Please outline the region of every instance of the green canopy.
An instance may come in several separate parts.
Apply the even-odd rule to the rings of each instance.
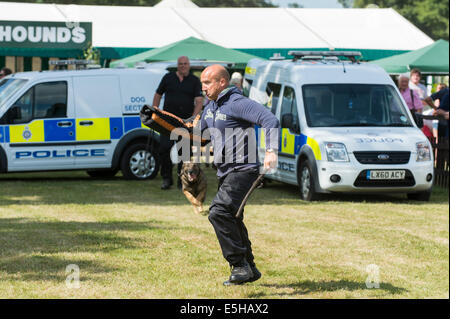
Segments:
[[[182,55],[187,56],[192,60],[201,60],[234,63],[236,68],[245,68],[246,63],[251,59],[258,57],[235,50],[222,47],[193,37],[190,37],[185,39],[165,46],[140,53],[111,63],[109,67],[115,67],[121,64],[130,67],[134,67],[137,62],[173,61],[177,60],[178,57]]]
[[[385,69],[389,74],[400,74],[408,72],[413,68],[417,68],[424,74],[449,74],[449,42],[442,40],[438,40],[432,44],[417,50],[370,62],[378,65]]]

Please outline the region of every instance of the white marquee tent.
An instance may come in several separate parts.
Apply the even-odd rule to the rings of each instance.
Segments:
[[[245,52],[269,58],[275,51],[284,54],[291,49],[343,49],[362,50],[364,58],[370,60],[420,48],[433,43],[433,40],[392,9],[305,9],[283,8],[201,8],[187,0],[166,0],[153,7],[129,7],[41,4],[0,2],[0,21],[73,21],[92,22],[92,45],[100,49],[104,58],[120,58],[165,45],[193,36],[228,48],[241,49]],[[2,50],[0,41],[0,55],[5,55]]]

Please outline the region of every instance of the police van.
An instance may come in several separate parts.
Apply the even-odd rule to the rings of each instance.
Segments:
[[[163,68],[142,68],[140,69],[95,69],[27,72],[14,74],[0,80],[0,172],[50,171],[55,170],[86,170],[92,177],[112,177],[120,170],[126,179],[150,179],[155,177],[159,168],[156,152],[160,136],[142,125],[138,113],[144,104],[151,103],[157,86],[167,70]]]
[[[375,65],[357,62],[360,52],[340,52],[330,51],[320,52],[290,51],[294,59],[264,61],[257,59],[249,61],[244,77],[247,85],[251,85],[249,97],[268,107],[281,123],[278,170],[267,178],[299,186],[301,199],[312,200],[325,193],[390,193],[397,192],[406,193],[409,199],[429,200],[433,182],[433,157],[431,145],[414,121],[413,117],[392,80],[384,70]],[[264,132],[258,133],[259,156],[264,157]]]

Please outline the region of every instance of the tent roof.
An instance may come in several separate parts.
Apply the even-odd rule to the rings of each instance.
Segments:
[[[399,74],[407,72],[414,68],[419,68],[423,74],[449,74],[449,42],[442,40],[438,40],[432,44],[417,50],[374,61],[371,62],[384,68],[388,73],[395,74]]]
[[[163,7],[182,8],[194,8],[198,7],[198,6],[189,0],[162,0],[153,7]]]
[[[134,67],[136,62],[175,61],[181,54],[188,56],[190,60],[200,60],[213,61],[230,62],[242,67],[251,59],[257,57],[236,50],[228,49],[194,37],[191,37],[156,49],[151,50],[119,60],[112,62],[111,67],[123,64],[130,67]]]
[[[66,16],[75,21],[93,22],[93,46],[111,48],[157,48],[193,36],[228,48],[251,49],[278,48],[315,48],[397,50],[414,50],[432,44],[433,40],[392,9],[305,9],[283,8],[178,8],[157,6],[151,7],[102,6],[43,4],[0,2],[0,20],[35,21],[66,21]],[[211,23],[211,21],[221,21],[224,23]]]

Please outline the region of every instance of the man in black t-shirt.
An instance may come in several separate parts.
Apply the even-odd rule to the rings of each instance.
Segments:
[[[202,90],[200,81],[197,77],[190,73],[190,63],[187,56],[180,56],[177,62],[177,71],[166,74],[162,79],[155,93],[153,101],[153,106],[159,106],[162,96],[165,95],[163,110],[171,113],[183,119],[185,119],[197,114],[201,111],[203,102]],[[160,143],[159,154],[161,166],[161,175],[163,179],[163,183],[160,189],[169,189],[173,183],[172,174],[172,163],[170,157],[170,151],[175,142],[168,136],[160,135]],[[180,172],[182,163],[178,163],[178,173]],[[178,188],[182,186],[178,178]]]
[[[444,119],[439,120],[438,131],[438,136],[449,138],[449,123],[448,119],[449,105],[449,88],[444,88],[428,97],[424,100],[429,106],[435,109],[434,115],[443,115]],[[437,109],[433,103],[433,100],[440,99],[440,104]]]

